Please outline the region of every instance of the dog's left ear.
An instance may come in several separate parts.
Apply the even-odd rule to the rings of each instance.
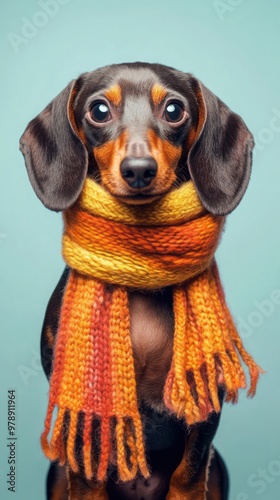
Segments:
[[[193,141],[188,154],[188,168],[201,200],[206,209],[210,212],[217,215],[225,215],[231,212],[240,202],[246,190],[250,177],[252,161],[252,150],[254,146],[253,137],[240,116],[234,113],[208,89],[193,77],[192,84],[198,105],[198,121]]]
[[[66,209],[75,202],[82,188],[87,173],[88,161],[87,152],[76,125],[74,114],[74,102],[80,87],[80,79],[71,82],[38,116],[29,123],[20,140],[20,149],[23,153],[30,181],[34,190],[38,197],[47,208],[57,211]]]

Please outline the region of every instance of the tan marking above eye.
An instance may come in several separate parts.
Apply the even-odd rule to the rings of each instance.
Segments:
[[[167,94],[167,92],[165,88],[160,85],[161,84],[155,83],[152,88],[151,93],[152,100],[155,105],[159,105],[165,98]]]
[[[107,99],[111,102],[112,102],[114,106],[118,106],[121,104],[122,100],[122,91],[120,86],[116,84],[108,89],[104,94]]]

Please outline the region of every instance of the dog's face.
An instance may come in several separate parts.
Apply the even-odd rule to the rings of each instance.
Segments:
[[[99,172],[102,184],[113,195],[128,203],[147,203],[164,194],[177,184],[179,171],[182,177],[187,174],[186,159],[182,164],[183,147],[191,127],[197,120],[197,110],[192,94],[174,89],[168,81],[163,82],[157,73],[149,67],[124,67],[102,70],[103,80],[97,79],[97,71],[84,80],[83,90],[75,100],[74,111],[74,127],[86,146],[90,162],[90,174],[94,176]]]
[[[73,204],[79,195],[86,175],[91,176],[114,196],[129,204],[148,204],[192,177],[203,205],[212,213],[225,214],[233,210],[241,199],[246,189],[250,174],[253,139],[242,119],[233,112],[193,76],[159,64],[129,63],[109,66],[82,75],[66,87],[36,118],[31,121],[21,139],[21,149],[24,155],[31,182],[37,195],[46,206],[54,210],[62,210]]]

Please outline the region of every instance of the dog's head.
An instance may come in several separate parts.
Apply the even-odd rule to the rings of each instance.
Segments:
[[[130,204],[149,203],[192,177],[203,205],[214,214],[224,215],[232,211],[239,203],[246,189],[250,176],[253,138],[240,116],[234,113],[210,91],[193,76],[159,64],[129,63],[109,66],[82,75],[70,84],[35,118],[28,125],[20,141],[31,183],[36,193],[45,206],[53,210],[62,210],[72,205],[80,194],[86,175],[90,176],[100,183],[114,196]]]

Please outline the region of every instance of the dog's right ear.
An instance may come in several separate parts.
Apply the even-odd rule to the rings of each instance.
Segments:
[[[59,211],[67,208],[75,202],[81,191],[87,173],[88,159],[87,151],[79,136],[74,117],[73,107],[78,90],[78,79],[70,83],[42,112],[29,123],[20,140],[20,149],[24,156],[29,178],[35,192],[44,205],[51,210]]]

